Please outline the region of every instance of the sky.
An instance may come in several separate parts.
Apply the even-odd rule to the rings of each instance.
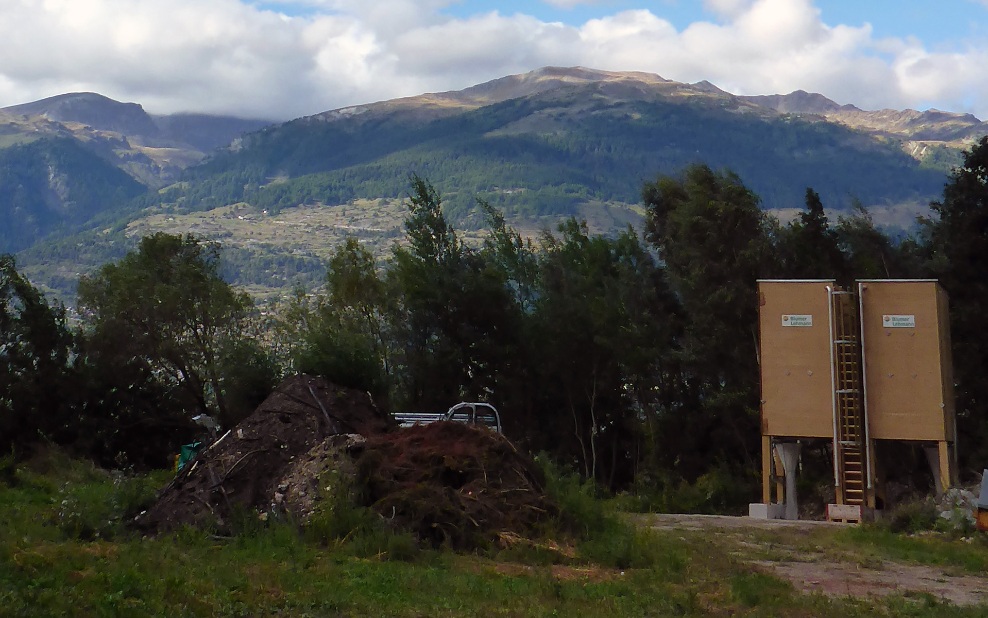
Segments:
[[[460,89],[503,76],[550,66],[576,66],[615,71],[643,71],[681,82],[708,81],[734,94],[783,94],[801,89],[866,109],[936,109],[971,113],[988,120],[988,0],[508,0],[497,2],[486,0],[0,0],[0,108],[69,92],[97,92],[120,101],[141,103],[149,113],[201,112],[284,120],[347,106],[424,93]]]

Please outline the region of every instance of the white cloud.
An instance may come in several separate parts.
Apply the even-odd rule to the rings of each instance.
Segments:
[[[680,81],[707,80],[739,94],[785,93],[797,89],[820,92],[842,103],[854,103],[865,108],[934,106],[988,116],[988,44],[950,51],[929,50],[917,39],[876,39],[869,25],[827,25],[812,0],[704,0],[704,6],[718,21],[697,21],[680,30],[658,14],[659,9],[622,11],[574,26],[519,14],[482,12],[458,19],[445,12],[456,0],[95,0],[0,0],[0,107],[70,91],[93,90],[123,101],[137,101],[153,112],[208,111],[285,119],[353,104],[427,92],[460,88],[501,76],[550,65],[653,72]],[[558,6],[585,3],[578,0],[549,0]]]

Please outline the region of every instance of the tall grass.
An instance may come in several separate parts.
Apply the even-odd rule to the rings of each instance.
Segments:
[[[559,514],[555,520],[553,533],[572,537],[577,546],[578,556],[586,561],[617,569],[643,568],[659,568],[670,574],[682,573],[686,560],[682,546],[650,531],[633,525],[619,513],[617,502],[603,500],[598,489],[592,481],[583,480],[573,471],[565,471],[541,455],[538,459],[546,478],[546,490],[550,497],[559,507]]]

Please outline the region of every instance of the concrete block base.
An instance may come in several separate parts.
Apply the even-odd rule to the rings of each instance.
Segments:
[[[827,520],[832,522],[849,523],[860,523],[864,521],[873,521],[876,517],[876,510],[859,505],[851,505],[827,504]]]
[[[785,519],[785,505],[781,504],[749,503],[749,517],[755,519]]]

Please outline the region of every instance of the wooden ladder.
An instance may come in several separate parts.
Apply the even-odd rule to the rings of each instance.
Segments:
[[[834,449],[837,476],[836,499],[838,504],[867,506],[865,438],[863,428],[864,421],[862,395],[860,330],[855,297],[849,292],[837,290],[832,293],[833,342],[835,422]]]

